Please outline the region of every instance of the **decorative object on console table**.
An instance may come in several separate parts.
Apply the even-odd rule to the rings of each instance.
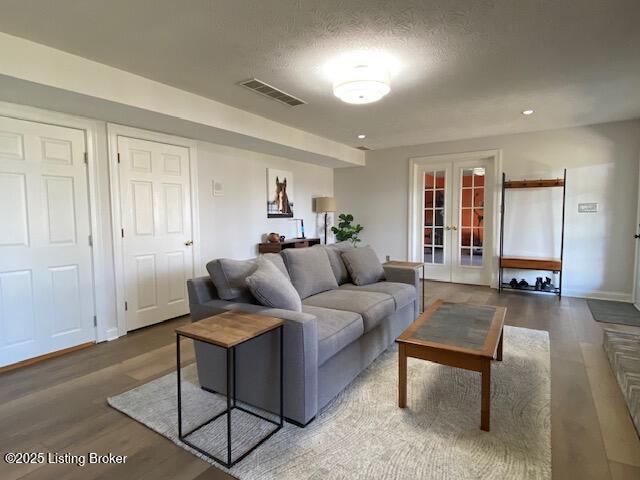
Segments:
[[[362,240],[359,237],[360,232],[365,228],[358,224],[354,226],[350,224],[354,219],[353,214],[340,214],[338,218],[340,221],[337,227],[332,227],[331,230],[335,234],[337,242],[350,241],[354,246]]]
[[[562,290],[563,264],[564,238],[567,172],[564,168],[563,178],[531,180],[515,180],[507,181],[505,173],[502,174],[502,196],[500,230],[499,278],[498,283],[499,291],[512,289],[524,291],[532,291],[542,293],[552,293],[561,298]],[[504,256],[504,246],[506,190],[511,189],[551,188],[555,187],[562,188],[562,207],[560,243],[560,258],[538,258],[515,256]],[[522,270],[546,270],[554,273],[554,280],[557,274],[558,280],[548,284],[545,288],[540,289],[525,284],[515,287],[504,280],[504,268]]]
[[[296,223],[296,238],[299,239],[305,239],[304,220],[305,219],[293,219]]]
[[[267,235],[267,241],[270,243],[277,243],[281,241],[281,237],[278,233],[272,232]]]
[[[324,213],[324,244],[327,244],[328,213],[332,213],[336,211],[336,202],[334,197],[315,197],[314,211],[317,213]]]
[[[267,171],[267,214],[268,218],[292,218],[294,205],[293,198],[293,176],[291,172],[269,168]]]
[[[425,296],[425,269],[424,271],[425,264],[421,262],[395,261],[389,260],[383,263],[383,267],[386,266],[398,268],[404,268],[414,270],[418,270],[422,267],[422,277],[421,281],[422,287],[422,299],[420,303],[421,307],[421,312],[424,312]]]
[[[268,439],[276,432],[281,429],[284,423],[283,406],[283,320],[274,317],[231,311],[203,319],[180,327],[175,330],[176,336],[177,392],[178,434],[179,440],[195,450],[228,468],[239,462]],[[182,427],[182,411],[180,341],[181,336],[226,350],[226,389],[225,389],[227,408],[209,420],[185,433]],[[244,408],[236,403],[236,387],[237,383],[236,364],[236,346],[251,340],[278,329],[279,343],[279,417],[276,421]],[[235,459],[232,458],[232,427],[231,416],[234,409],[276,426],[269,433]],[[226,415],[227,457],[226,461],[217,457],[191,442],[187,437],[201,428]]]
[[[292,239],[285,239],[279,242],[264,242],[258,244],[258,253],[262,254],[267,253],[278,253],[284,249],[289,248],[303,248],[322,243],[320,238],[312,238],[298,239],[294,238]]]

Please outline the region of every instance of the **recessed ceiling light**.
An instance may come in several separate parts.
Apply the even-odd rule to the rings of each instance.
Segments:
[[[527,109],[522,111],[522,114],[528,116],[528,115],[532,115],[534,112],[534,110],[532,109]]]
[[[366,135],[364,134],[360,134],[357,136],[359,139],[363,139],[366,138]]]

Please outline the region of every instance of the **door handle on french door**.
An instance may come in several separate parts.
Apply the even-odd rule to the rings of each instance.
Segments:
[[[189,240],[184,242],[185,246],[190,246],[194,243],[193,242],[192,240]]]
[[[635,239],[639,239],[640,238],[640,234],[635,234],[634,237]]]
[[[459,228],[457,226],[453,225],[449,227],[451,228],[449,229],[456,230]]]
[[[448,225],[446,226],[445,227],[446,230],[451,230],[451,226]]]

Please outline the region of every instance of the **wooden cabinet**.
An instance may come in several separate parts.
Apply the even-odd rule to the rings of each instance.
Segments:
[[[260,254],[269,253],[279,253],[282,249],[289,248],[305,248],[322,243],[319,238],[311,238],[299,239],[295,238],[293,239],[285,239],[285,241],[272,243],[271,242],[259,243],[258,246],[258,251]]]

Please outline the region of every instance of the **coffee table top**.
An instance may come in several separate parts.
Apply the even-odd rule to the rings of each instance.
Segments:
[[[176,333],[185,337],[228,348],[232,347],[251,339],[276,328],[284,323],[281,319],[274,317],[237,311],[229,311],[182,326],[176,329]]]
[[[506,311],[505,307],[472,305],[446,302],[437,299],[425,312],[398,337],[397,342],[434,348],[441,350],[455,351],[481,357],[494,358],[504,324]]]

